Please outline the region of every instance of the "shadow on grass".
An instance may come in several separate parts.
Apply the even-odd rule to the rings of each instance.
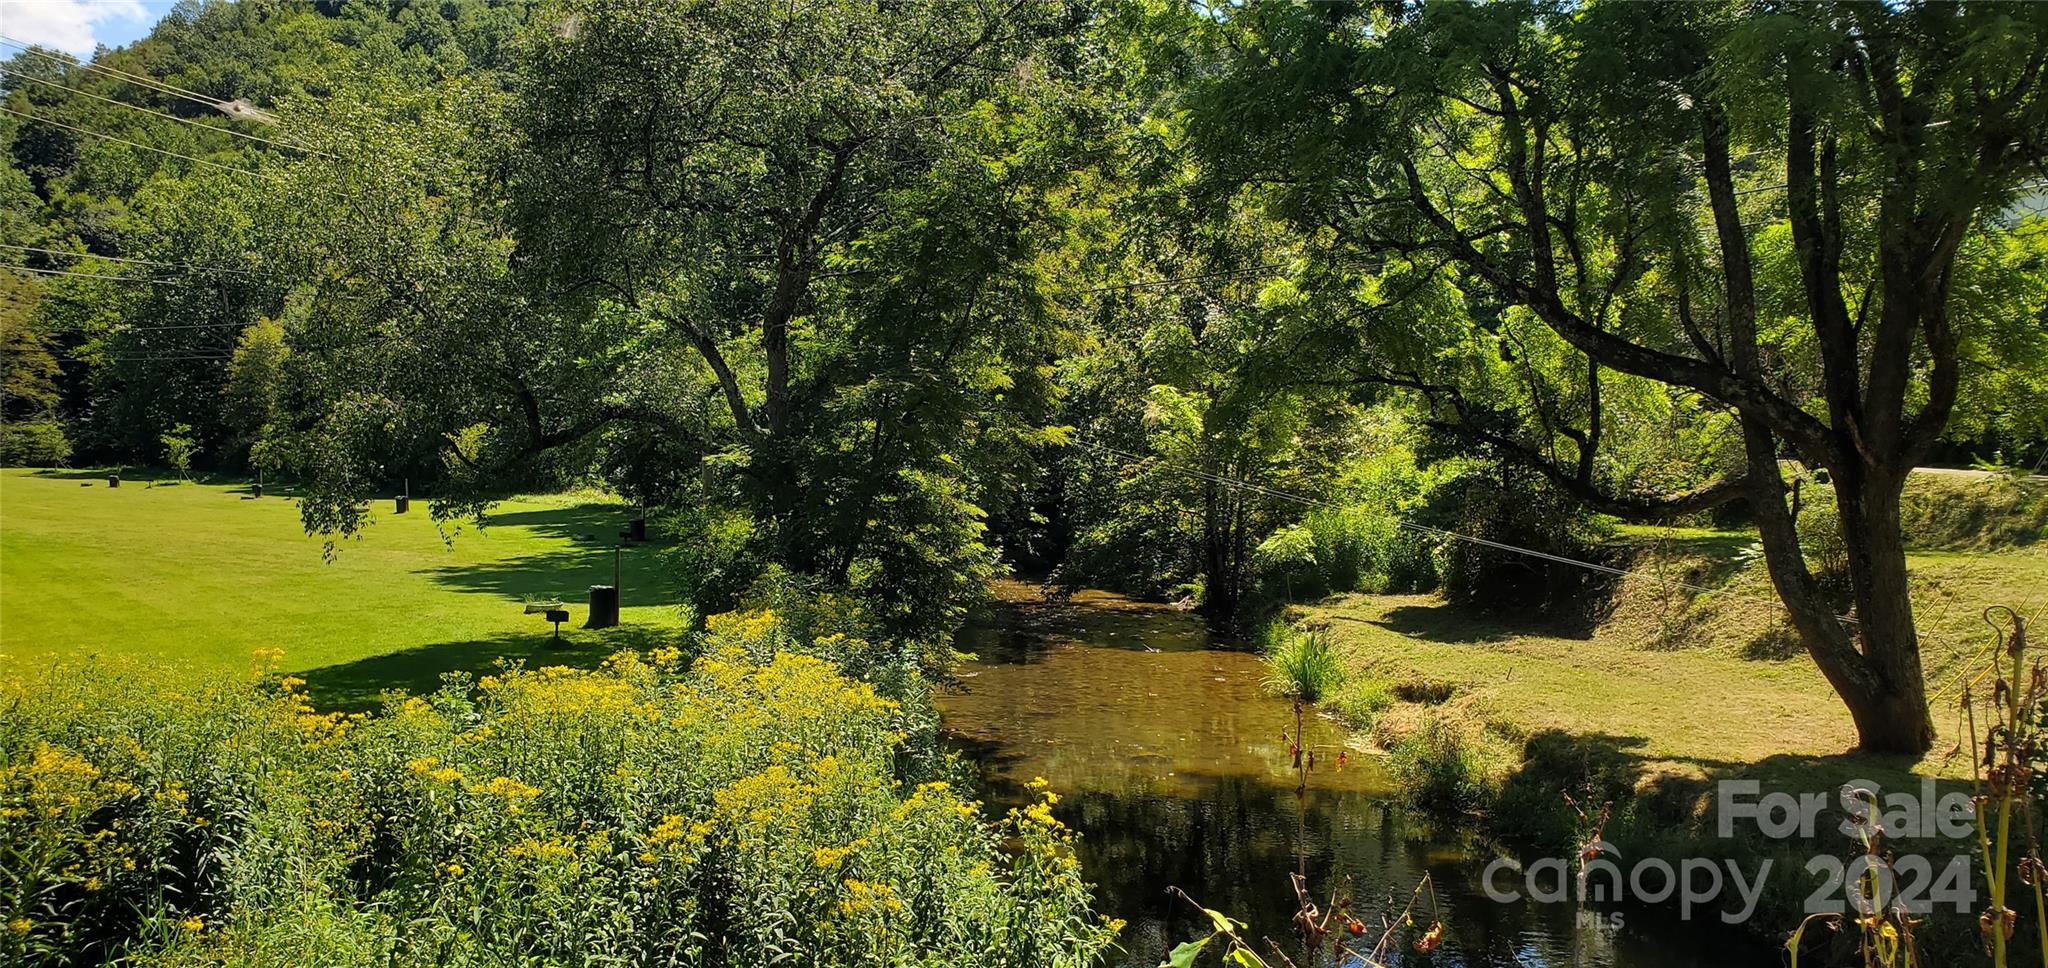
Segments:
[[[253,496],[254,480],[237,475],[194,472],[182,480],[176,472],[161,468],[104,466],[87,468],[43,468],[30,471],[27,476],[49,480],[83,482],[102,485],[110,475],[118,474],[124,486],[173,486],[187,483],[198,486],[219,487],[231,493],[248,497]],[[263,497],[292,497],[298,494],[298,487],[291,482],[274,480],[263,483]]]
[[[662,545],[654,541],[620,545],[616,535],[630,518],[630,508],[596,503],[553,509],[487,514],[485,528],[520,527],[567,543],[565,547],[539,554],[477,564],[444,566],[424,573],[432,581],[458,589],[500,596],[512,601],[559,600],[576,606],[587,601],[589,586],[614,584],[616,564],[622,607],[677,605],[681,598],[658,557]]]
[[[597,502],[592,502],[557,508],[502,512],[494,511],[485,514],[484,523],[486,528],[505,526],[529,528],[541,534],[609,548],[618,541],[620,534],[636,515],[636,511],[628,506]]]
[[[563,627],[561,645],[553,643],[551,629],[536,617],[536,631],[504,634],[486,639],[435,644],[296,673],[307,681],[307,691],[317,708],[330,711],[363,711],[375,708],[385,689],[420,695],[437,689],[443,675],[454,671],[477,675],[492,672],[503,662],[523,662],[527,667],[564,666],[589,669],[620,650],[644,650],[677,643],[682,632],[672,627],[625,625],[599,631]]]
[[[1563,846],[1573,834],[1563,795],[1569,794],[1583,803],[1630,803],[1637,823],[1676,832],[1701,822],[1713,825],[1718,782],[1731,779],[1756,780],[1761,793],[1821,794],[1832,808],[1843,783],[1866,780],[1886,791],[1917,793],[1919,781],[1913,772],[1919,757],[1872,755],[1851,750],[1832,754],[1777,754],[1755,761],[1708,757],[1652,756],[1645,737],[1595,732],[1578,734],[1550,728],[1529,735],[1522,743],[1522,758],[1503,782],[1500,816],[1511,826],[1526,825],[1528,829],[1512,832],[1551,846]],[[1744,794],[1745,802],[1753,802],[1757,794]]]
[[[92,468],[45,468],[32,471],[29,476],[46,479],[57,480],[105,481],[110,475],[119,474],[123,484],[147,485],[153,482],[178,480],[176,473],[167,470],[143,467],[115,467],[107,466]]]
[[[1484,644],[1529,634],[1556,635],[1547,622],[1510,623],[1495,616],[1478,615],[1447,602],[1433,605],[1402,605],[1389,610],[1379,619],[1366,623],[1404,635],[1442,644]]]

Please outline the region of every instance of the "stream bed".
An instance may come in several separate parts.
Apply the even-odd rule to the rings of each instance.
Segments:
[[[1215,642],[1192,613],[1099,592],[1082,592],[1064,604],[1044,601],[1035,585],[1003,581],[993,613],[964,633],[961,647],[979,657],[961,668],[962,687],[939,697],[948,737],[980,765],[988,795],[996,806],[1026,801],[1029,781],[1042,776],[1060,796],[1055,815],[1080,832],[1083,872],[1097,887],[1099,911],[1126,921],[1118,965],[1154,968],[1173,946],[1202,932],[1199,912],[1167,891],[1176,886],[1206,905],[1248,922],[1247,939],[1272,938],[1294,951],[1290,922],[1297,907],[1288,874],[1303,862],[1318,905],[1336,892],[1354,898],[1354,910],[1369,924],[1402,910],[1427,872],[1445,939],[1435,954],[1390,953],[1387,964],[1628,968],[1728,968],[1776,963],[1772,952],[1713,923],[1686,923],[1651,912],[1579,912],[1572,903],[1495,902],[1482,891],[1480,872],[1499,854],[1463,832],[1436,829],[1402,807],[1376,757],[1354,751],[1333,762],[1347,735],[1336,725],[1312,717],[1306,727],[1310,746],[1321,752],[1303,801],[1297,800],[1289,747],[1292,707],[1264,691],[1259,657]]]

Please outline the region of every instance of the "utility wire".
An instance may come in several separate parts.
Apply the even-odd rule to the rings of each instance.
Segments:
[[[17,48],[25,52],[68,67],[78,68],[121,80],[164,94],[196,103],[213,110],[225,112],[225,106],[229,103],[158,79],[125,71],[105,65],[77,59],[69,55],[53,53],[40,47],[0,35],[0,43]]]
[[[32,83],[111,104],[157,117],[192,126],[206,131],[225,134],[264,145],[310,153],[332,159],[337,156],[293,143],[277,141],[203,123],[197,120],[185,118],[79,89],[72,88],[29,75],[0,68],[0,74],[21,78]]]
[[[81,259],[93,259],[205,273],[225,273],[245,275],[257,275],[255,271],[228,267],[214,267],[165,262],[133,257],[112,256],[48,248],[0,243],[0,249],[66,256]]]
[[[252,324],[240,322],[218,322],[216,323],[205,323],[135,326],[123,326],[120,331],[125,332],[145,332],[231,328],[242,328]]]
[[[74,277],[123,282],[172,285],[182,284],[179,280],[141,277],[110,275],[12,265],[5,265],[0,267],[19,272],[56,276]]]
[[[19,41],[0,36],[0,44],[7,44],[66,66],[93,71],[163,94],[193,102],[231,117],[240,118],[245,116],[228,109],[233,102],[216,100],[208,96],[149,77],[89,62],[78,61],[65,56],[55,55]],[[262,139],[233,132],[229,133],[300,151],[331,160],[342,160],[340,156],[319,149],[294,139]],[[258,120],[275,125],[275,120],[266,115]]]
[[[13,109],[0,104],[0,111],[26,119],[62,128],[86,135],[120,143],[143,150],[185,160],[216,169],[268,179],[275,179],[275,175],[235,166],[208,161],[188,155],[142,144],[111,135]]]
[[[1396,525],[1420,533],[1451,539],[1629,579],[1642,580],[1703,594],[1745,599],[1780,609],[1788,608],[1783,602],[1775,599],[1659,577],[1477,537],[1396,518]],[[1083,441],[1076,441],[1080,446],[1132,460],[1156,463],[1185,474],[1224,485],[1308,506],[1341,511],[1346,509],[1341,504],[1279,490],[1239,479],[1187,467],[1156,457],[1147,457]],[[1839,620],[1856,625],[1856,619],[1846,615],[1836,615]]]

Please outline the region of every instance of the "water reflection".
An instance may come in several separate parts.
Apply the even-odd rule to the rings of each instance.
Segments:
[[[1293,725],[1290,707],[1262,690],[1263,668],[1252,654],[1215,647],[1191,615],[1094,592],[1063,605],[1042,602],[1033,587],[1007,582],[997,589],[1003,606],[966,636],[962,646],[980,656],[962,670],[964,689],[940,699],[949,734],[981,764],[992,800],[1022,802],[1029,779],[1044,776],[1063,797],[1056,813],[1082,833],[1081,861],[1107,912],[1129,922],[1122,939],[1126,966],[1153,968],[1172,946],[1202,931],[1197,912],[1165,890],[1176,885],[1204,903],[1251,923],[1246,936],[1290,943],[1295,900],[1286,874],[1303,863],[1318,903],[1343,895],[1368,925],[1399,915],[1425,873],[1430,874],[1446,940],[1434,955],[1390,951],[1387,965],[1711,968],[1760,963],[1752,946],[1646,914],[1630,914],[1622,926],[1565,905],[1499,904],[1484,896],[1478,876],[1494,853],[1454,832],[1431,831],[1397,808],[1376,759],[1345,747],[1346,734],[1329,723],[1311,721],[1307,738],[1320,755],[1307,792],[1297,799],[1285,731]]]

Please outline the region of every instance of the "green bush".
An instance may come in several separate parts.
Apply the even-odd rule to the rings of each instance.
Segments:
[[[1315,599],[1328,594],[1364,591],[1377,593],[1426,591],[1434,588],[1438,580],[1432,538],[1402,527],[1395,510],[1360,505],[1344,509],[1318,509],[1305,516],[1300,523],[1277,530],[1255,549],[1252,560],[1266,601],[1295,601]]]
[[[71,457],[72,447],[61,422],[54,420],[30,420],[0,424],[0,466],[50,467],[66,465]]]
[[[1393,744],[1388,761],[1390,770],[1407,797],[1421,807],[1440,813],[1465,813],[1484,809],[1496,796],[1500,766],[1497,756],[1487,749],[1483,737],[1476,736],[1454,717],[1433,712],[1424,715],[1416,726]]]
[[[780,633],[772,613],[716,619],[703,656],[689,664],[676,649],[616,655],[597,671],[512,669],[475,681],[455,675],[434,695],[393,700],[375,716],[315,713],[292,677],[190,685],[97,667],[62,670],[4,687],[0,725],[0,845],[10,860],[1,891],[0,963],[475,965],[588,964],[1083,965],[1109,947],[1116,925],[1094,916],[1065,831],[1043,801],[985,825],[980,807],[945,783],[900,779],[896,769],[906,710],[818,658],[785,651],[756,655]]]
[[[660,554],[684,601],[698,618],[730,610],[761,573],[765,564],[764,550],[759,545],[755,523],[744,512],[699,504],[691,504],[662,512],[656,524],[660,531],[678,540]]]
[[[1424,523],[1457,533],[1523,549],[1582,560],[1597,557],[1603,535],[1595,517],[1574,500],[1530,471],[1502,465],[1473,465],[1432,491]],[[1589,573],[1578,567],[1552,563],[1529,555],[1462,540],[1446,539],[1436,546],[1444,596],[1457,604],[1484,610],[1551,610],[1583,601],[1589,592]]]

